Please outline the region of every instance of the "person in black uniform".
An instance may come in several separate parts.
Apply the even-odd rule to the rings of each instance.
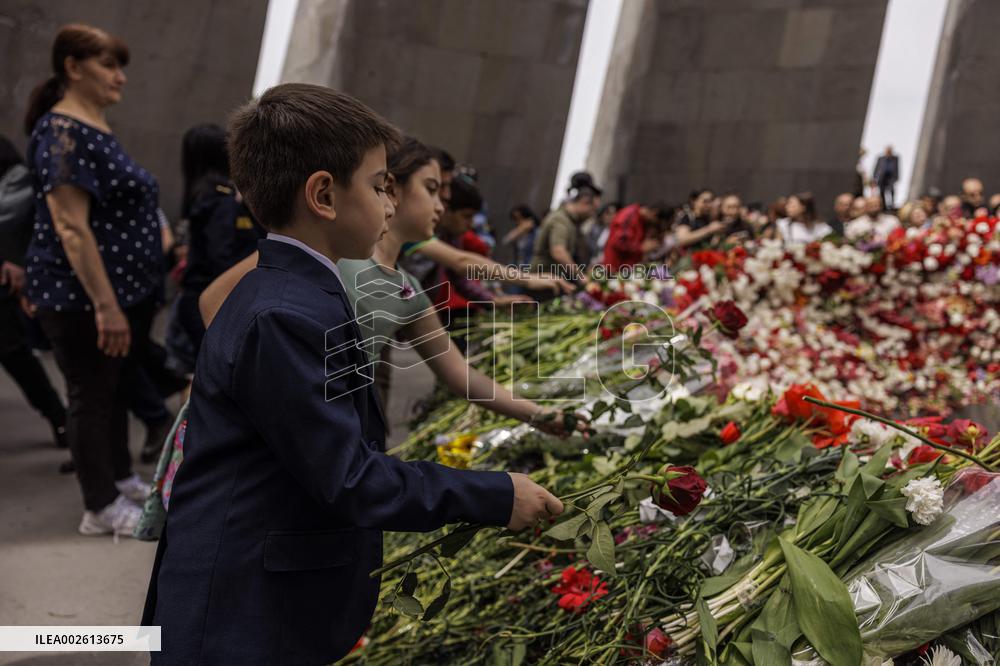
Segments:
[[[191,128],[184,134],[182,159],[185,181],[183,216],[189,221],[189,245],[186,265],[181,282],[182,288],[176,311],[178,322],[191,343],[193,357],[183,360],[193,367],[205,330],[198,308],[198,299],[204,289],[217,277],[257,249],[257,242],[266,234],[252,217],[235,186],[231,181],[225,131],[216,124],[203,124]]]

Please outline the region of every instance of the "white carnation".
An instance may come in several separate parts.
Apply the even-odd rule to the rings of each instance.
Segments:
[[[900,492],[909,499],[904,507],[909,511],[917,523],[923,525],[930,525],[943,511],[943,489],[939,480],[933,475],[910,481]]]
[[[855,421],[852,425],[850,435],[850,440],[854,443],[858,444],[869,445],[875,448],[879,448],[894,437],[894,431],[887,426],[879,422],[869,419],[862,418]]]
[[[768,387],[766,381],[759,378],[742,382],[735,385],[732,389],[731,394],[735,399],[748,402],[759,402],[767,393]]]

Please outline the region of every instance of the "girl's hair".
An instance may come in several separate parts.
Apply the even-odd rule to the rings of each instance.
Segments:
[[[0,177],[6,174],[9,169],[17,165],[23,165],[24,161],[15,145],[5,136],[0,135]]]
[[[28,107],[24,122],[25,133],[30,135],[37,121],[64,96],[66,83],[65,61],[67,57],[82,60],[110,53],[123,68],[129,61],[129,49],[122,40],[99,29],[85,24],[68,24],[60,28],[56,36],[51,52],[52,76],[35,87],[30,96]]]
[[[227,184],[230,179],[230,170],[225,130],[218,125],[209,123],[193,126],[185,132],[182,141],[182,170],[184,181],[182,207],[182,215],[188,217],[191,205],[196,197],[220,184]]]
[[[803,205],[804,211],[802,215],[802,221],[807,222],[812,222],[817,220],[817,215],[815,201],[811,192],[802,192],[790,195],[794,197]]]
[[[516,212],[520,218],[525,220],[530,219],[537,225],[540,221],[538,217],[531,208],[531,207],[526,204],[520,204],[513,207],[510,211],[511,218]]]
[[[387,170],[400,185],[405,185],[408,181],[419,169],[437,159],[434,150],[412,137],[404,137],[401,143],[389,153],[387,161]]]

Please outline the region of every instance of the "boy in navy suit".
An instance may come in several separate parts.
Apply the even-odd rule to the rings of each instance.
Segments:
[[[185,459],[175,480],[168,519],[157,551],[142,624],[162,626],[162,651],[151,655],[154,664],[324,664],[345,656],[368,626],[377,600],[379,580],[368,575],[382,564],[382,530],[429,531],[458,520],[519,530],[563,510],[559,500],[521,474],[456,470],[427,462],[406,463],[384,453],[384,420],[370,381],[358,370],[368,363],[334,262],[341,258],[368,258],[394,209],[385,191],[386,147],[398,140],[398,131],[357,100],[316,85],[286,84],[272,89],[234,114],[229,135],[233,179],[257,219],[271,233],[259,243],[260,263],[235,287],[207,331],[197,362],[185,442]]]

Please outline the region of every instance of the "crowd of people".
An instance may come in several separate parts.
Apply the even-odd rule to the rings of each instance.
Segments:
[[[180,149],[184,188],[179,219],[170,222],[164,212],[155,178],[128,154],[106,121],[105,111],[122,99],[129,49],[121,40],[90,26],[72,25],[61,29],[53,45],[53,75],[33,92],[24,125],[29,138],[25,159],[11,139],[0,140],[0,323],[0,362],[52,430],[54,442],[72,453],[60,471],[77,473],[84,500],[83,533],[128,532],[137,522],[150,486],[133,471],[128,443],[128,413],[143,421],[147,435],[140,455],[145,463],[157,459],[176,416],[165,406],[168,397],[188,387],[211,316],[242,277],[258,264],[257,245],[268,233],[233,180],[226,130],[212,122],[189,128]],[[679,206],[656,201],[610,202],[589,172],[574,173],[560,205],[541,216],[525,203],[509,211],[509,231],[498,240],[489,223],[474,166],[459,164],[446,151],[409,138],[389,155],[387,193],[396,207],[371,260],[339,262],[358,320],[368,322],[368,348],[382,401],[388,400],[392,352],[397,339],[411,341],[445,385],[479,400],[492,395],[491,407],[522,420],[538,422],[545,411],[529,401],[514,401],[507,391],[475,373],[468,388],[461,345],[442,344],[470,310],[522,301],[539,301],[570,292],[599,264],[612,274],[625,266],[673,260],[684,252],[768,238],[803,244],[830,236],[882,242],[895,228],[926,228],[948,218],[998,212],[1000,193],[986,201],[982,181],[966,178],[958,195],[943,196],[937,190],[891,209],[898,163],[890,148],[880,159],[867,197],[856,189],[836,196],[831,219],[821,220],[812,194],[798,192],[768,203],[746,203],[739,193],[697,189]],[[51,349],[67,387],[65,404],[32,349]],[[506,248],[520,272],[495,271],[491,280],[474,279],[471,269],[492,269],[497,244]],[[154,318],[162,313],[168,323],[162,345],[149,335]],[[399,287],[393,295],[360,286],[385,284],[388,279]]]
[[[228,130],[209,121],[186,130],[180,149],[184,188],[178,220],[168,220],[155,178],[125,150],[105,115],[122,98],[130,49],[120,39],[89,25],[68,25],[54,39],[51,76],[33,91],[25,118],[26,153],[7,137],[0,141],[0,362],[72,457],[60,469],[77,475],[83,500],[82,535],[133,534],[140,526],[151,485],[134,471],[128,436],[129,413],[146,425],[142,461],[170,458],[175,463],[156,488],[172,508],[169,539],[161,539],[144,620],[164,625],[164,644],[186,656],[229,655],[275,639],[261,618],[310,624],[317,613],[306,579],[294,593],[303,606],[288,618],[271,619],[270,597],[246,582],[258,575],[243,555],[262,549],[267,571],[326,570],[314,553],[337,545],[329,533],[308,532],[332,509],[357,539],[364,580],[379,552],[372,534],[381,529],[432,529],[459,519],[520,529],[561,511],[560,502],[522,475],[456,471],[382,456],[392,353],[400,340],[414,347],[443,385],[470,400],[556,435],[569,434],[560,413],[514,395],[468,364],[449,334],[471,310],[572,294],[599,265],[613,273],[629,265],[672,262],[685,252],[770,238],[798,245],[837,235],[852,241],[883,241],[897,228],[927,228],[948,219],[998,213],[1000,194],[985,200],[982,181],[969,177],[955,196],[933,192],[895,208],[891,189],[899,166],[887,155],[877,168],[876,191],[837,195],[831,219],[822,220],[810,192],[794,193],[767,204],[745,202],[739,193],[697,189],[679,206],[658,201],[608,202],[600,185],[586,171],[572,175],[559,206],[541,215],[524,203],[509,210],[509,231],[498,238],[491,227],[474,166],[458,164],[446,150],[403,135],[356,99],[316,86],[289,84],[272,89],[237,112]],[[333,637],[309,638],[312,655],[334,660],[361,630],[371,586],[367,586]],[[212,643],[227,632],[224,608],[260,611],[239,633],[261,626],[245,646]],[[34,351],[50,349],[67,388],[65,403]],[[368,367],[378,391],[351,384],[349,368]],[[507,271],[493,258],[499,243],[524,270]],[[180,392],[191,396],[179,415],[168,410],[167,399]],[[227,600],[207,599],[214,575],[221,580]],[[293,531],[267,534],[268,552],[259,518]],[[162,344],[150,333],[158,316],[167,322]],[[206,645],[178,638],[200,635],[208,625]]]

